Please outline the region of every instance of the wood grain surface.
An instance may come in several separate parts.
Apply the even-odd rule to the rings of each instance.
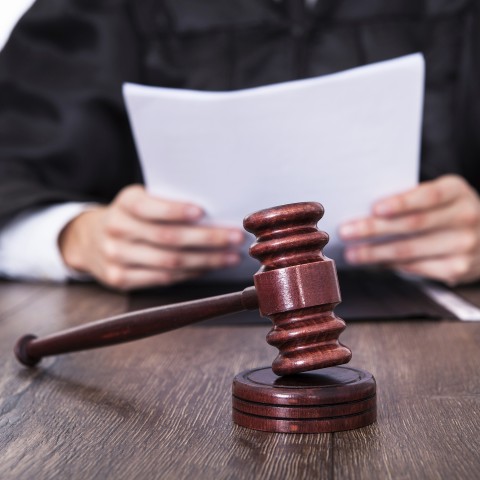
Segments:
[[[45,334],[142,306],[142,297],[113,293],[93,285],[57,286],[4,283],[0,283],[0,454],[0,479],[253,479],[480,479],[480,324],[456,322],[366,322],[349,324],[340,339],[354,351],[351,366],[371,371],[377,380],[378,417],[377,424],[358,430],[328,434],[270,434],[238,427],[231,422],[231,385],[234,375],[243,370],[270,364],[277,351],[265,342],[269,324],[253,325],[249,316],[243,326],[240,321],[196,325],[133,343],[46,359],[37,369],[29,370],[19,365],[11,352],[16,339],[26,333]],[[204,290],[184,291],[184,300],[204,295]],[[468,296],[480,303],[480,286],[477,292],[469,289]],[[158,295],[160,304],[169,301],[169,294]],[[179,301],[178,289],[170,300]]]

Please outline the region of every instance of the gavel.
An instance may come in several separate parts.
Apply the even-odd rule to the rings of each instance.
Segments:
[[[299,203],[260,211],[245,218],[244,225],[246,230],[256,235],[258,241],[250,248],[250,254],[261,261],[262,267],[254,277],[255,286],[239,292],[193,301],[143,310],[109,318],[58,333],[39,339],[32,335],[25,335],[16,344],[15,353],[19,361],[25,365],[32,366],[38,363],[42,357],[106,346],[134,340],[162,333],[210,318],[244,310],[259,308],[261,315],[271,318],[274,326],[267,338],[268,343],[279,348],[279,354],[271,366],[277,375],[286,375],[349,362],[352,352],[338,342],[338,337],[345,327],[345,323],[332,313],[332,309],[340,300],[340,296],[334,263],[323,256],[322,250],[328,241],[328,235],[315,227],[323,214],[323,207],[318,203]]]
[[[280,351],[270,367],[241,373],[235,377],[233,389],[234,407],[234,421],[241,425],[266,431],[332,431],[366,425],[375,420],[375,381],[371,375],[361,370],[338,366],[349,362],[353,353],[337,339],[345,327],[345,322],[332,312],[341,299],[334,261],[323,255],[323,249],[328,241],[328,234],[318,230],[317,223],[325,213],[322,205],[315,202],[303,202],[261,210],[244,218],[244,228],[256,236],[256,241],[250,248],[250,255],[260,261],[262,266],[254,276],[254,285],[239,292],[133,312],[104,319],[40,338],[30,334],[19,338],[14,349],[17,359],[26,366],[34,366],[44,357],[117,344],[148,337],[219,316],[258,308],[261,315],[271,319],[273,326],[267,336],[267,342]],[[344,416],[345,409],[350,410],[353,396],[358,401],[371,400],[360,406],[360,412],[353,424],[331,419]],[[325,417],[326,401],[338,405],[334,416],[330,413]],[[269,405],[266,412],[258,413],[258,404]],[[279,408],[272,405],[281,404],[286,397],[292,403]],[[294,418],[286,417],[285,409],[293,406],[298,411],[287,413]],[[316,398],[317,410],[312,410],[311,398]],[[309,420],[299,419],[298,414],[305,415],[308,410]],[[307,378],[304,373],[314,370],[321,373],[313,373]],[[291,397],[293,383],[297,394]],[[336,394],[337,402],[332,401],[331,395]],[[265,387],[258,391],[257,385]]]

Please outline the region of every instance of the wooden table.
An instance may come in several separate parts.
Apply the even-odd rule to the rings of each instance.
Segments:
[[[16,339],[25,333],[45,334],[141,306],[142,296],[131,297],[107,291],[94,285],[56,286],[0,282],[0,350],[2,369],[0,377],[0,479],[12,479],[294,479],[480,479],[480,323],[415,321],[351,323],[340,339],[355,352],[351,365],[373,372],[378,382],[378,423],[362,429],[332,434],[270,434],[240,428],[231,422],[231,381],[241,370],[270,364],[275,352],[264,340],[269,324],[251,325],[245,316],[232,324],[220,323],[193,326],[134,343],[45,359],[37,369],[28,370],[18,364],[11,352]],[[464,292],[480,305],[480,286]],[[160,304],[176,296],[168,292],[155,298]],[[202,296],[201,289],[188,295]]]

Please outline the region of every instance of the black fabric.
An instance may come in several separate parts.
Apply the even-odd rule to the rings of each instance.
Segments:
[[[418,319],[434,320],[457,319],[456,315],[442,307],[429,297],[416,283],[401,277],[389,270],[379,269],[348,268],[338,270],[338,279],[341,290],[342,302],[335,307],[335,314],[347,321],[420,320]],[[166,287],[157,287],[133,292],[129,296],[129,310],[136,310],[192,300],[241,291],[252,284],[248,282],[200,282],[194,281]],[[265,317],[260,317],[258,310],[252,310],[205,321],[200,325],[235,325],[256,324],[263,323],[271,325],[271,320]]]
[[[444,173],[460,173],[480,190],[480,66],[480,15],[478,0],[319,0],[313,10],[305,9],[303,0],[38,0],[19,23],[0,57],[0,224],[25,208],[72,200],[109,202],[122,186],[142,180],[121,94],[121,84],[126,81],[180,88],[207,90],[230,90],[322,75],[357,66],[420,51],[425,55],[427,67],[421,179],[434,178]]]
[[[107,202],[125,185],[141,179],[133,142],[121,95],[122,81],[139,81],[137,40],[124,5],[118,2],[108,1],[39,0],[20,22],[0,56],[0,223],[4,222],[23,209],[62,201],[92,201]]]

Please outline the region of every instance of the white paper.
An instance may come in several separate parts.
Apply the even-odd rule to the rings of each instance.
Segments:
[[[124,94],[147,186],[152,193],[175,199],[192,201],[202,206],[209,214],[209,223],[241,226],[243,218],[250,213],[261,209],[298,201],[318,201],[325,206],[325,215],[318,227],[330,233],[330,241],[325,250],[325,254],[341,262],[341,242],[337,234],[338,225],[347,220],[367,215],[373,202],[381,198],[412,187],[418,182],[420,138],[423,103],[424,61],[420,53],[320,77],[230,92],[206,92],[124,84]],[[220,275],[239,279],[249,277],[258,267],[258,261],[246,261],[244,265],[225,271]]]

